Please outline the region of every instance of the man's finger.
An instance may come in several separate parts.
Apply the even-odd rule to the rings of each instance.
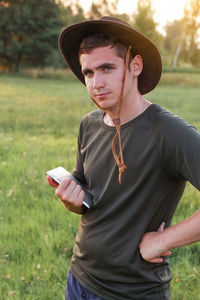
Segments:
[[[65,179],[63,179],[60,184],[59,186],[58,184],[56,191],[55,189],[55,194],[59,197],[61,198],[66,191],[67,190],[68,190],[70,185],[72,184],[72,180],[69,178]]]
[[[155,258],[149,261],[149,262],[154,263],[159,263],[163,262],[163,258],[162,257],[158,257],[156,258]],[[170,256],[171,255],[171,251],[167,251],[160,256]]]
[[[165,252],[160,256],[170,256],[171,255],[171,251],[167,251]]]
[[[163,232],[165,226],[165,222],[162,222],[162,223],[158,229],[157,231],[159,232]]]
[[[155,258],[151,260],[149,260],[149,262],[154,263],[159,263],[163,262],[163,258],[157,257],[159,258]]]
[[[45,177],[47,178],[49,184],[55,189],[57,188],[59,184],[49,176]]]

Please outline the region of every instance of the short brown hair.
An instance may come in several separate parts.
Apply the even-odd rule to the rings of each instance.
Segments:
[[[117,39],[113,36],[109,34],[103,33],[95,33],[97,34],[92,34],[88,36],[83,39],[80,45],[79,52],[79,58],[81,54],[83,54],[90,53],[92,50],[96,48],[110,46],[115,49],[117,55],[125,60],[126,53],[128,49],[129,45],[127,45],[122,41]],[[135,53],[134,54],[132,49],[131,48],[130,55],[129,64],[136,54]]]

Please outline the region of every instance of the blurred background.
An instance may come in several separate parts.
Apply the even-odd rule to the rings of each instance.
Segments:
[[[67,68],[58,48],[58,37],[62,29],[69,24],[106,15],[121,17],[155,42],[161,53],[164,71],[157,88],[147,95],[148,100],[161,105],[181,117],[200,130],[200,107],[199,103],[200,87],[200,0],[95,0],[64,1],[54,0],[0,0],[0,300],[64,300],[66,276],[69,266],[80,216],[67,211],[55,195],[53,189],[47,184],[46,171],[61,165],[71,172],[76,161],[77,138],[80,121],[89,111],[97,108],[89,98],[86,89]],[[173,300],[200,300],[200,244],[196,243],[187,247],[173,249],[170,259],[173,273],[172,288]],[[188,183],[172,222],[175,224],[187,218],[200,208],[200,192]]]
[[[161,53],[164,66],[164,70],[171,68],[175,69],[179,68],[189,68],[198,69],[200,66],[200,0],[170,0],[166,1],[162,0],[95,0],[97,1],[86,0],[0,0],[0,71],[5,72],[18,72],[28,68],[51,68],[62,69],[65,65],[63,60],[58,51],[57,42],[59,34],[62,28],[70,24],[84,20],[95,18],[105,15],[110,15],[120,17],[128,22],[155,42]]]

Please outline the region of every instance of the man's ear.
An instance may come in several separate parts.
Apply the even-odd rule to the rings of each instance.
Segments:
[[[130,68],[132,72],[133,75],[135,76],[139,76],[141,73],[143,69],[143,61],[141,56],[140,55],[136,55],[132,60],[130,64]]]

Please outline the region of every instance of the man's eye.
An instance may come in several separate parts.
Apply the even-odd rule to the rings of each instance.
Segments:
[[[94,73],[91,71],[87,71],[86,74],[86,76],[90,76]]]
[[[104,70],[105,72],[109,72],[113,69],[110,67],[105,67]]]
[[[89,70],[83,72],[84,76],[89,77],[91,77],[93,74],[93,72]]]

